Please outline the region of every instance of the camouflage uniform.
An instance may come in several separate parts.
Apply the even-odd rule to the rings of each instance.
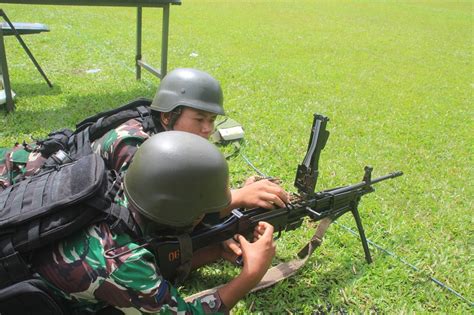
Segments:
[[[227,313],[227,309],[216,292],[187,303],[180,297],[176,289],[160,275],[154,256],[149,250],[141,248],[116,258],[106,258],[104,252],[108,251],[109,257],[139,246],[126,234],[114,234],[106,223],[98,223],[56,244],[49,249],[40,251],[33,259],[33,264],[38,274],[50,287],[54,293],[67,300],[72,309],[79,314],[92,314],[105,307],[111,305],[121,310],[127,314],[147,314],[151,313],[168,314],[192,314]]]
[[[110,130],[105,135],[93,142],[92,146],[92,150],[101,155],[109,169],[113,169],[120,172],[126,170],[140,144],[150,137],[154,132],[147,133],[143,130],[143,126],[140,119],[131,119],[115,129]],[[0,148],[0,191],[13,184],[37,173],[47,160],[38,150],[38,145],[34,143],[30,144],[20,144],[16,143],[13,148]],[[157,132],[165,131],[160,125]]]
[[[92,150],[103,158],[106,164],[107,168],[115,170],[122,174],[127,170],[139,146],[154,134],[165,131],[161,125],[157,126],[153,132],[145,132],[141,121],[137,119],[131,119],[114,129],[109,131],[105,135],[93,142],[92,146]],[[208,214],[207,213],[202,222],[208,225],[214,225],[220,223],[220,214],[217,212]]]
[[[12,149],[0,148],[0,191],[13,184],[25,178],[26,177],[34,175],[41,167],[45,163],[46,159],[42,156],[40,152],[36,150],[36,145],[32,144],[33,145],[19,144],[17,143]]]
[[[131,119],[114,129],[109,131],[105,135],[93,142],[92,146],[92,150],[103,158],[108,168],[121,172],[125,171],[128,167],[139,146],[153,134],[145,132],[141,121],[136,119]],[[164,131],[160,125],[161,129],[156,130],[158,132]]]

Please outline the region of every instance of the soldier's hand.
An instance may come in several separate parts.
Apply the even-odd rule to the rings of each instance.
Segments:
[[[273,239],[273,226],[265,222],[260,222],[254,231],[254,237],[255,241],[251,243],[244,238],[243,236],[239,235],[238,240],[241,246],[244,263],[242,274],[257,282],[261,279],[268,269],[275,254],[276,248]]]
[[[237,258],[238,257],[242,255],[242,252],[240,244],[235,240],[233,239],[229,239],[221,243],[222,247],[222,250],[221,257],[226,260],[232,263],[235,263]]]
[[[268,179],[262,179],[264,180],[252,181],[250,180],[244,187],[232,191],[232,205],[236,208],[252,208],[259,207],[268,209],[272,209],[276,207],[284,207],[289,201],[289,194],[280,186],[274,182]]]

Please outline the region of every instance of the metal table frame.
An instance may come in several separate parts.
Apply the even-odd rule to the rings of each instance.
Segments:
[[[0,6],[2,3],[15,4],[44,5],[57,5],[80,6],[108,6],[131,7],[137,7],[137,30],[136,55],[135,59],[136,71],[136,80],[141,79],[141,68],[143,68],[157,77],[161,79],[166,75],[167,71],[168,49],[169,23],[169,13],[170,5],[180,5],[182,0],[0,0]],[[142,11],[143,7],[155,7],[163,9],[162,22],[162,34],[161,57],[161,69],[156,69],[142,60]],[[13,110],[14,106],[10,91],[7,95],[7,110]],[[5,81],[7,80],[9,86],[8,69],[4,69],[3,76]],[[3,46],[3,34],[0,29],[0,46]],[[11,97],[8,101],[8,95]]]
[[[15,36],[41,75],[42,75],[49,87],[53,87],[51,83],[28,47],[21,37],[21,35],[37,34],[43,32],[50,31],[45,25],[41,24],[35,27],[32,23],[16,23],[12,23],[4,11],[0,8],[0,17],[5,21],[6,25],[2,23],[2,27],[0,27],[0,73],[5,94],[7,111],[13,111],[15,108],[10,82],[4,40],[3,36]]]

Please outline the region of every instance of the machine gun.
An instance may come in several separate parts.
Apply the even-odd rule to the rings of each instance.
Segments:
[[[319,156],[325,145],[329,136],[326,126],[329,118],[315,113],[307,152],[302,164],[298,166],[296,174],[295,183],[298,193],[286,207],[269,210],[263,208],[245,209],[235,209],[227,219],[221,223],[208,228],[202,228],[195,231],[189,236],[193,251],[218,243],[231,238],[236,234],[249,235],[260,221],[268,222],[274,226],[274,231],[280,235],[282,231],[288,231],[293,230],[301,226],[304,218],[308,217],[314,221],[321,221],[319,225],[324,226],[318,234],[320,244],[323,235],[330,223],[347,212],[351,212],[355,219],[365,254],[366,261],[371,264],[372,260],[358,210],[358,205],[362,196],[374,191],[373,185],[382,181],[400,176],[404,173],[398,171],[375,179],[371,178],[373,167],[365,166],[363,180],[357,184],[334,188],[318,192],[314,191],[317,181]],[[161,272],[167,279],[174,279],[179,266],[190,259],[188,252],[187,258],[183,257],[183,241],[174,236],[160,236],[147,241],[143,246],[150,246],[156,251]]]

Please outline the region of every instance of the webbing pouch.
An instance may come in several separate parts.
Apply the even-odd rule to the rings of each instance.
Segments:
[[[92,154],[90,135],[90,131],[89,128],[86,128],[80,132],[75,132],[69,139],[68,147],[70,156],[74,159],[78,159],[78,158]]]
[[[48,138],[41,140],[37,142],[40,146],[39,150],[43,156],[47,158],[53,153],[59,151],[57,150],[62,150],[67,151],[68,139],[73,133],[70,129],[64,128],[65,129],[58,130],[48,134]]]
[[[97,154],[91,154],[71,163],[63,165],[27,179],[12,186],[0,193],[0,243],[6,238],[9,238],[15,250],[21,253],[29,252],[52,242],[63,238],[98,220],[108,218],[111,207],[113,197],[111,193],[116,184],[112,182],[111,173],[106,171],[103,160]]]

